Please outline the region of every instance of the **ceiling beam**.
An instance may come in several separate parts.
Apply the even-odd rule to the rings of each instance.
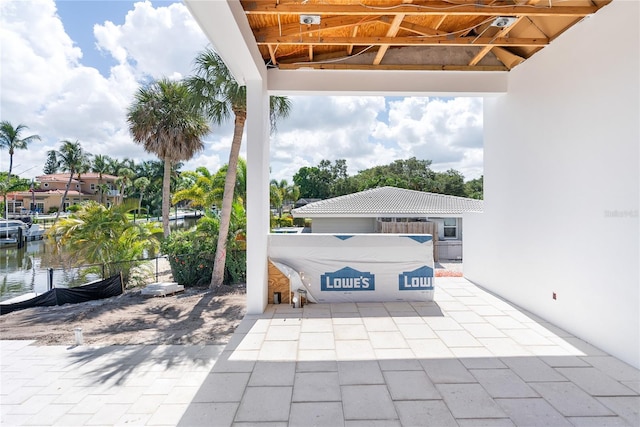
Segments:
[[[348,60],[351,54],[344,50],[336,51],[321,53],[319,54],[314,52],[314,62],[335,61],[341,61]],[[308,56],[306,53],[307,51],[303,49],[294,56],[293,55],[282,58],[279,60],[278,65],[284,64],[288,64],[301,63],[308,64]]]
[[[427,36],[446,35],[447,33],[436,29],[415,24],[407,22],[403,22],[400,24],[400,28],[417,34]],[[389,24],[393,21],[390,17],[384,16],[377,20]]]
[[[392,22],[386,33],[386,37],[390,38],[394,38],[397,34],[401,24],[404,19],[405,15],[399,14],[394,17]],[[386,44],[382,44],[379,48],[373,61],[373,65],[378,65],[380,64],[390,45]]]
[[[277,47],[275,49],[273,45],[268,45],[268,48],[271,62],[273,65],[277,65],[278,61],[277,63],[276,51]]]
[[[532,47],[538,47],[545,46],[549,43],[549,39],[539,38],[516,38],[470,37],[450,39],[435,37],[426,38],[420,37],[337,37],[303,38],[292,36],[287,37],[275,37],[257,43],[261,45],[275,44],[286,45],[361,45],[365,46],[376,45],[405,46],[497,46],[513,47],[515,46]]]
[[[323,18],[320,25],[305,25],[298,23],[291,23],[280,26],[272,26],[255,29],[254,33],[256,40],[262,40],[273,37],[306,34],[321,31],[338,29],[343,28],[348,28],[379,20],[380,16],[371,16],[366,18],[351,16],[346,17],[342,16]]]
[[[308,63],[300,62],[298,63],[279,63],[278,68],[282,70],[308,69],[327,70],[368,70],[417,71],[509,71],[508,67],[503,65],[487,66],[451,65],[425,65],[403,64],[383,64],[379,65],[365,64],[354,64],[324,63]]]
[[[406,15],[402,14],[397,14],[399,15],[395,15],[387,31],[386,36],[389,37],[395,37],[397,34],[404,19]],[[373,65],[379,65],[390,46],[386,44],[380,46],[373,61]],[[402,4],[409,4],[413,2],[413,0],[402,0]]]
[[[495,55],[509,70],[520,64],[525,61],[525,58],[517,55],[502,48],[498,47],[494,47],[492,51]]]
[[[356,37],[358,32],[359,26],[354,26],[352,30],[351,37],[354,38]],[[349,44],[347,48],[347,53],[349,56],[352,55],[354,46],[353,44]]]
[[[583,17],[594,13],[598,10],[598,6],[535,6],[519,5],[509,6],[505,5],[493,6],[472,4],[453,7],[451,3],[442,1],[424,1],[409,5],[397,5],[392,8],[350,4],[291,3],[279,4],[272,2],[266,3],[247,0],[241,0],[241,4],[246,14],[308,14],[331,15],[359,15],[363,16],[380,15],[433,15],[466,16],[568,16]]]

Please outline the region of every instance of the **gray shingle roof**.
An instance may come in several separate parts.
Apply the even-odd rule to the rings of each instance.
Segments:
[[[317,216],[363,216],[367,217],[380,216],[407,216],[412,215],[419,216],[439,214],[444,215],[454,215],[466,212],[481,212],[483,208],[483,201],[474,199],[433,193],[410,190],[386,186],[315,202],[292,210],[293,215],[299,217],[306,216],[310,217]]]

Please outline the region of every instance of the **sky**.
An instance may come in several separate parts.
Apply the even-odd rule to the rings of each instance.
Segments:
[[[58,149],[62,140],[79,141],[86,151],[122,159],[129,158],[139,161],[157,159],[133,141],[126,123],[126,113],[136,91],[142,83],[162,77],[179,79],[192,74],[194,57],[210,44],[184,5],[175,1],[77,0],[1,0],[0,8],[0,120],[29,126],[22,136],[37,134],[42,138],[14,154],[13,172],[29,179],[42,174],[48,150]],[[271,178],[291,181],[293,176],[302,166],[315,166],[322,160],[346,159],[349,175],[371,167],[413,157],[431,161],[435,171],[458,170],[469,180],[482,176],[483,164],[482,98],[362,97],[310,97],[294,96],[290,115],[279,122],[277,130],[271,137]],[[183,165],[183,171],[203,166],[214,172],[227,163],[233,130],[231,121],[221,126],[213,126],[211,133],[204,138],[205,150]],[[0,170],[8,170],[9,157],[6,150],[0,150]],[[246,142],[240,154],[246,158]]]

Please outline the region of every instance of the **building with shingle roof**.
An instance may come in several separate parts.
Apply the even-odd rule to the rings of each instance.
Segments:
[[[307,204],[290,212],[295,217],[310,218],[312,222],[311,233],[382,233],[386,232],[432,234],[436,249],[436,259],[462,259],[462,217],[465,212],[482,212],[484,201],[468,198],[385,186]]]

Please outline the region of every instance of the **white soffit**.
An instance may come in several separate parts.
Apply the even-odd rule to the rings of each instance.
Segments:
[[[246,16],[239,1],[235,0],[183,0],[186,6],[212,44],[216,52],[220,55],[232,74],[240,84],[245,84],[250,80],[264,80],[266,76],[266,67],[258,49],[251,29],[247,21]]]
[[[351,95],[428,96],[489,96],[507,93],[508,72],[431,71],[387,70],[372,71],[368,70],[285,70],[271,69],[267,71],[268,79],[268,89],[271,94],[278,95],[330,95],[334,94]]]

